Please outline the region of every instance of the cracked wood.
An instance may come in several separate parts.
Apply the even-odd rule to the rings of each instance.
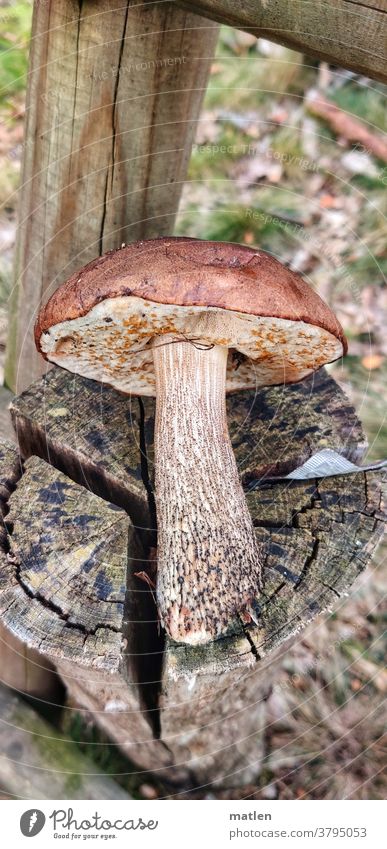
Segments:
[[[20,692],[30,695],[53,700],[57,698],[60,686],[52,664],[34,649],[30,648],[11,631],[0,620],[1,666],[3,683]],[[7,514],[9,497],[14,490],[22,474],[22,464],[19,452],[14,444],[7,440],[1,439],[0,445],[0,575],[8,567],[6,556],[8,549],[8,535],[4,522],[4,518]]]
[[[126,396],[102,384],[74,375],[55,367],[41,380],[37,382],[11,402],[11,414],[23,457],[37,454],[101,497],[111,501],[129,512],[135,525],[142,530],[154,530],[154,507],[152,489],[154,466],[153,438],[155,405],[152,399]],[[298,384],[260,389],[259,393],[239,392],[229,396],[226,402],[231,441],[244,487],[247,491],[264,475],[286,474],[319,449],[333,446],[355,462],[362,459],[366,446],[360,423],[346,397],[325,370],[321,370],[314,375]]]
[[[124,606],[126,589],[128,537],[132,549],[134,530],[123,511],[81,488],[39,458],[34,457],[26,462],[24,473],[9,499],[5,527],[8,533],[8,568],[2,575],[1,609],[3,622],[14,630],[18,637],[45,653],[45,642],[50,658],[61,657],[66,653],[75,661],[83,662],[87,659],[103,668],[114,669],[114,661],[119,658],[124,637]],[[103,646],[103,652],[97,653],[97,645]]]
[[[146,600],[138,607],[136,595],[142,596],[141,586],[133,585],[133,574],[141,561],[142,550],[128,516],[121,510],[74,483],[43,460],[33,457],[27,461],[21,479],[18,452],[13,446],[0,443],[1,492],[8,492],[8,501],[2,506],[5,517],[0,540],[0,615],[2,625],[34,651],[34,661],[45,669],[48,657],[56,666],[74,699],[85,709],[98,711],[98,724],[119,743],[126,754],[145,769],[168,769],[172,759],[164,744],[155,740],[152,722],[152,701],[143,697],[141,658],[150,646],[140,618],[147,611]],[[175,776],[185,779],[184,770],[175,769]]]
[[[98,722],[140,766],[160,769],[165,780],[182,782],[184,786],[210,780],[231,784],[236,770],[238,783],[250,780],[257,770],[262,753],[266,697],[272,685],[284,648],[309,621],[338,602],[368,562],[385,526],[380,472],[331,478],[323,481],[265,483],[264,474],[289,471],[321,447],[333,447],[359,462],[365,450],[364,436],[354,410],[332,379],[323,370],[299,384],[231,395],[226,402],[232,443],[256,534],[264,549],[264,589],[251,608],[252,618],[234,619],[226,636],[204,646],[190,647],[168,641],[164,644],[157,630],[152,584],[141,578],[143,572],[153,581],[155,564],[149,536],[142,534],[146,559],[131,573],[127,583],[133,603],[127,614],[133,625],[128,631],[128,651],[137,662],[125,666],[109,686],[100,670],[92,668],[93,656],[86,657],[87,673],[66,657],[67,647],[63,645],[63,657],[56,660],[71,693],[84,708],[94,711]],[[149,520],[148,503],[152,492],[154,400],[127,398],[109,388],[55,369],[14,401],[12,412],[23,456],[40,453],[81,484],[97,491],[105,499],[123,505],[134,518],[144,509],[143,529]],[[103,642],[89,650],[101,654]],[[147,736],[139,723],[146,716]]]

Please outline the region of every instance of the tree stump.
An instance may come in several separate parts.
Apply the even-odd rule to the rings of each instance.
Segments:
[[[1,682],[9,687],[33,697],[50,700],[54,700],[60,697],[61,686],[51,663],[34,649],[28,649],[25,643],[14,634],[10,633],[0,621],[0,658]],[[2,470],[0,474],[0,516],[3,517],[6,511],[6,504],[10,493],[14,488],[21,473],[21,467],[19,455],[14,445],[7,440],[2,439],[0,443],[0,466]],[[0,528],[0,557],[7,544],[5,532],[1,521]]]
[[[265,721],[265,705],[284,651],[309,621],[338,602],[364,568],[381,537],[385,522],[380,471],[320,480],[269,482],[268,475],[287,473],[323,447],[332,447],[355,462],[361,459],[366,447],[359,420],[342,392],[324,369],[299,384],[230,395],[227,402],[230,434],[256,531],[265,551],[264,590],[251,606],[251,616],[237,617],[221,638],[199,648],[175,643],[159,632],[153,588],[156,571],[154,505],[152,486],[154,399],[123,396],[110,387],[55,369],[13,401],[11,411],[24,463],[21,470],[15,448],[6,447],[2,462],[3,497],[6,501],[0,576],[0,618],[8,629],[54,662],[77,704],[93,712],[95,719],[141,769],[154,770],[167,781],[186,788],[204,784],[231,786],[250,782],[260,769]]]

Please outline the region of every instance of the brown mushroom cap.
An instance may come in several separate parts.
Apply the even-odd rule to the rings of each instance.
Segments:
[[[227,376],[227,390],[296,381],[346,352],[347,346],[342,328],[330,309],[298,274],[291,271],[265,252],[240,245],[174,237],[138,242],[94,260],[58,288],[40,312],[35,328],[36,345],[46,359],[84,376],[110,383],[122,391],[155,395],[151,341],[155,336],[172,335],[211,345],[222,345],[243,355],[242,363],[229,356]]]

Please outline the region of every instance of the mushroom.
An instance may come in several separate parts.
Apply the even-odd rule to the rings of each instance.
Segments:
[[[301,277],[264,252],[239,245],[182,238],[164,238],[138,242],[94,260],[58,288],[40,312],[35,329],[36,345],[47,360],[91,379],[106,382],[124,393],[156,396],[155,447],[155,489],[158,535],[157,600],[161,622],[173,640],[194,644],[203,643],[221,635],[238,612],[243,613],[261,588],[262,557],[239,477],[227,427],[225,392],[299,381],[323,365],[337,359],[347,350],[343,331],[333,313]]]

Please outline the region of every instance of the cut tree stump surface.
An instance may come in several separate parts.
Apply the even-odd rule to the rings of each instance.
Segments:
[[[12,402],[12,415],[25,463],[19,482],[15,448],[3,458],[6,539],[1,574],[0,610],[7,627],[54,660],[72,695],[84,709],[92,710],[99,722],[140,768],[159,770],[165,779],[188,787],[200,782],[242,784],[257,774],[262,753],[265,706],[285,645],[317,614],[332,607],[349,588],[369,560],[383,532],[385,517],[382,506],[381,475],[377,472],[301,482],[269,482],[266,476],[291,471],[319,448],[331,447],[359,462],[365,450],[365,441],[358,419],[344,394],[324,370],[297,385],[234,394],[228,397],[228,417],[232,441],[257,535],[264,546],[264,590],[252,605],[253,619],[237,617],[223,637],[205,646],[192,647],[165,640],[159,632],[152,585],[155,575],[152,477],[153,399],[128,398],[108,387],[55,369]]]
[[[64,643],[73,660],[110,669],[119,655],[123,638],[128,546],[132,549],[133,527],[124,511],[81,488],[39,458],[33,457],[25,463],[24,473],[9,500],[6,524],[13,538],[9,559],[10,582],[3,596],[3,604],[12,599],[10,610],[3,609],[3,622],[19,623],[21,630],[17,635],[45,653],[45,640],[48,639],[47,653],[54,657],[63,655]],[[103,645],[103,652],[98,654],[98,645]]]
[[[38,454],[76,481],[127,510],[137,526],[146,529],[154,522],[153,500],[149,495],[153,479],[153,438],[155,403],[151,398],[128,397],[103,384],[70,374],[55,367],[42,380],[35,383],[11,403],[11,412],[22,455]],[[324,369],[302,383],[283,388],[271,387],[257,393],[241,392],[228,396],[227,411],[232,443],[244,483],[247,487],[266,474],[286,473],[303,462],[316,450],[332,446],[356,462],[364,453],[366,446],[360,424],[345,396]]]
[[[0,620],[0,637],[1,673],[2,683],[21,691],[32,696],[38,695],[42,698],[53,699],[57,697],[60,686],[52,664],[35,650],[28,649],[25,643],[13,633],[6,629],[4,622]],[[0,517],[4,516],[7,510],[7,501],[21,474],[21,463],[19,455],[14,443],[3,439],[0,443]],[[0,526],[0,559],[4,558],[4,550],[7,550],[7,534],[2,520]],[[8,411],[9,428],[12,427]],[[9,392],[8,405],[12,396]]]
[[[71,273],[107,250],[119,248],[123,243],[172,233],[217,40],[218,25],[166,3],[141,1],[114,3],[110,0],[45,2],[35,1],[30,46],[22,175],[18,206],[18,227],[12,295],[9,307],[5,372],[7,386],[20,392],[45,371],[45,364],[35,348],[32,327],[40,305]],[[5,643],[0,627],[0,661],[4,679],[24,691],[46,696],[56,686],[52,676],[39,674],[33,655],[26,648],[22,656],[16,638]]]

